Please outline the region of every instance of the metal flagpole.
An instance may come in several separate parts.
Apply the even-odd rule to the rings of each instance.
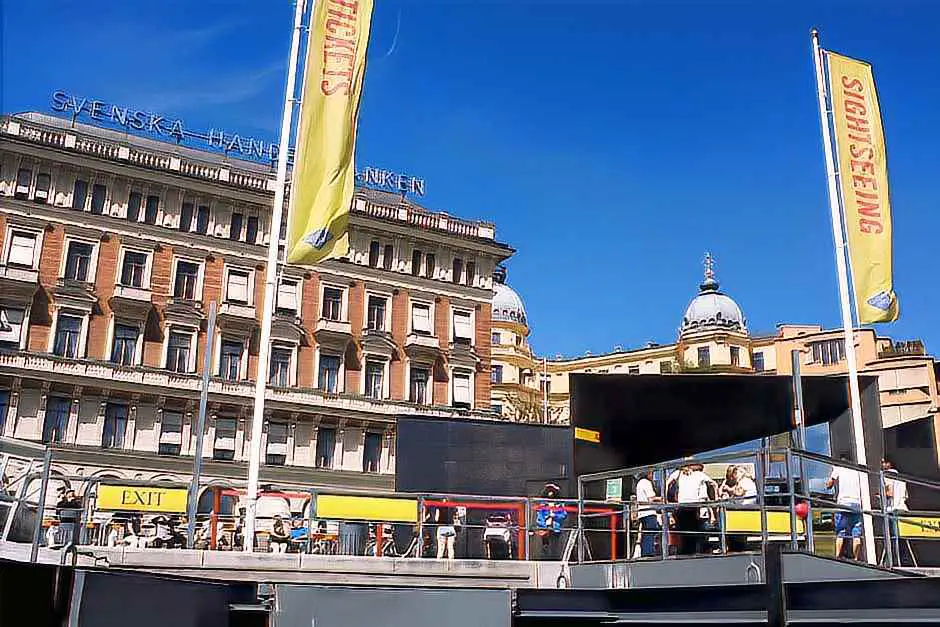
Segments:
[[[248,478],[246,494],[245,530],[243,545],[246,552],[252,552],[254,547],[256,523],[256,509],[261,457],[261,436],[264,420],[264,405],[268,376],[271,331],[276,290],[278,254],[287,172],[287,165],[295,97],[296,78],[304,11],[306,7],[306,0],[297,0],[289,58],[276,173],[276,181],[265,273],[264,300],[258,354],[253,417],[251,430]]]
[[[188,493],[187,508],[187,548],[194,549],[194,543],[198,501],[198,493],[203,463],[204,436],[206,421],[208,388],[210,381],[210,373],[212,365],[217,311],[217,304],[214,299],[210,304],[207,328],[206,342],[197,426],[192,477]]]
[[[832,143],[822,53],[817,30],[813,29],[811,36],[816,74],[817,92],[827,176],[829,200],[835,248],[841,312],[845,346],[845,354],[848,367],[852,423],[857,465],[867,466],[864,431],[861,413],[861,402],[848,277],[845,240],[840,199],[837,182],[837,174]],[[864,513],[863,521],[865,549],[868,562],[874,564],[876,560],[875,553],[872,516],[868,513]],[[861,509],[865,512],[871,512],[870,481],[866,474],[865,479],[866,486],[861,490]]]
[[[543,397],[543,422],[548,425],[549,422],[548,390],[548,385],[547,358],[543,358],[543,381],[542,385]]]

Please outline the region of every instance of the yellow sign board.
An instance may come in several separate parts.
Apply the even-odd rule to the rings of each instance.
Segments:
[[[96,507],[100,510],[165,513],[185,513],[187,508],[187,488],[164,488],[148,486],[108,485],[98,485]]]
[[[579,427],[575,427],[575,439],[593,443],[600,443],[600,432]]]
[[[356,520],[382,522],[393,522],[416,523],[418,507],[417,500],[410,499],[331,495],[317,495],[316,504],[316,518],[321,519],[348,520]]]
[[[908,538],[935,539],[940,538],[940,517],[904,517],[898,519],[898,532],[901,538]]]
[[[761,511],[749,510],[730,510],[726,512],[725,527],[726,533],[746,533],[757,534],[761,533]],[[790,534],[790,513],[781,511],[767,511],[767,529],[769,534]],[[805,531],[805,521],[797,519],[797,533],[802,535]]]

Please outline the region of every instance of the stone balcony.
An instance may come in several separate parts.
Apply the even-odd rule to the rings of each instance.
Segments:
[[[405,350],[409,357],[418,363],[433,364],[444,355],[440,346],[440,342],[438,338],[434,336],[416,333],[409,333],[406,337],[405,346]]]
[[[473,345],[468,342],[450,342],[449,362],[454,365],[476,370],[480,363],[480,359]]]
[[[151,309],[153,296],[152,292],[149,288],[145,288],[118,284],[119,285],[115,285],[114,291],[109,301],[111,308],[117,315],[132,319],[139,319],[145,317]]]
[[[94,389],[99,387],[136,394],[181,397],[193,400],[199,399],[201,376],[197,373],[187,374],[143,367],[128,367],[97,360],[72,360],[48,354],[31,353],[23,351],[0,351],[0,375],[28,378]],[[422,406],[402,401],[376,400],[357,395],[345,394],[328,394],[317,389],[268,387],[266,393],[267,408],[285,411],[328,414],[332,416],[355,418],[371,417],[378,420],[392,420],[405,412],[410,415],[447,418],[466,417],[466,412],[443,406]],[[210,401],[250,406],[254,393],[254,383],[250,381],[231,382],[212,377],[209,386]],[[476,418],[493,418],[489,413],[478,412],[471,415]]]
[[[231,302],[224,302],[219,306],[218,315],[218,321],[219,327],[228,332],[234,333],[238,335],[247,336],[258,324],[256,310],[254,306],[243,303]]]
[[[362,330],[361,341],[362,349],[365,354],[377,355],[387,359],[392,359],[397,351],[397,346],[390,332],[374,329],[367,328]]]
[[[347,321],[333,320],[321,317],[317,322],[314,332],[317,343],[331,350],[338,351],[344,351],[353,338],[352,333],[351,324]]]
[[[3,301],[13,304],[29,304],[39,286],[38,275],[38,270],[6,265],[0,265],[0,297]]]

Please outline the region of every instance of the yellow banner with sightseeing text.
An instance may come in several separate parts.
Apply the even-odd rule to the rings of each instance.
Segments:
[[[317,495],[315,516],[319,519],[331,519],[335,520],[415,523],[417,519],[418,501],[413,499],[332,495]]]
[[[879,104],[871,67],[866,63],[826,51],[829,63],[829,77],[832,112],[843,211],[859,323],[893,322],[899,317],[899,303],[893,288],[892,259],[892,219],[888,183],[885,142]]]
[[[904,517],[898,519],[898,532],[900,537],[910,539],[936,539],[940,538],[940,517]]]
[[[135,512],[170,513],[185,513],[187,508],[187,488],[163,488],[144,486],[112,485],[99,485],[97,490],[96,509],[101,510]]]
[[[600,443],[601,439],[598,431],[588,429],[579,427],[575,427],[574,434],[575,439],[593,443]]]
[[[348,220],[355,182],[354,155],[359,107],[374,0],[319,0],[315,6],[310,26],[300,118],[293,169],[292,202],[289,211],[287,263],[311,264],[348,255]]]

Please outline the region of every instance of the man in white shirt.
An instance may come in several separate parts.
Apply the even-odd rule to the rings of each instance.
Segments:
[[[679,554],[690,555],[702,552],[704,543],[703,531],[700,515],[701,504],[704,500],[703,495],[707,494],[707,484],[713,482],[700,468],[689,465],[681,468],[676,480],[677,486],[677,502],[680,506],[676,512],[676,524],[679,535]]]
[[[859,471],[834,465],[826,485],[827,489],[836,489],[836,503],[845,509],[834,512],[834,524],[836,532],[836,557],[842,557],[845,540],[851,538],[852,542],[852,556],[859,561],[861,554],[862,526],[862,519],[860,510],[862,485]],[[849,463],[848,456],[843,454],[839,457],[842,462]]]
[[[895,559],[900,564],[900,539],[898,519],[903,513],[908,511],[907,496],[907,484],[899,478],[898,473],[891,461],[886,459],[881,462],[884,473],[884,489],[886,500],[885,509],[889,516],[891,539]]]
[[[656,554],[655,548],[657,536],[661,535],[661,529],[656,510],[650,507],[642,506],[663,501],[656,493],[653,483],[654,474],[652,470],[648,470],[646,474],[637,482],[636,487],[637,518],[640,528],[640,557],[650,557]]]

